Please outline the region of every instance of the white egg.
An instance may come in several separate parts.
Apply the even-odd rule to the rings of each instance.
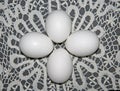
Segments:
[[[99,40],[97,36],[94,32],[89,31],[85,30],[87,31],[83,30],[85,31],[79,31],[74,33],[70,35],[66,41],[65,45],[67,50],[72,54],[76,56],[80,56],[78,57],[83,56],[87,56],[92,54],[98,49],[99,45]]]
[[[48,54],[52,52],[53,48],[53,44],[51,40],[45,35],[37,32],[30,32],[32,33],[28,33],[22,37],[19,43],[19,46],[21,50],[23,53],[24,54],[29,57],[34,58],[39,58],[47,56]]]
[[[67,13],[61,10],[55,10],[57,11],[53,11],[53,12],[49,14],[46,20],[46,30],[48,35],[54,42],[59,43],[60,43],[66,40],[69,35],[71,31],[71,24],[72,24],[71,20],[67,14]]]
[[[48,75],[51,79],[53,82],[58,83],[63,83],[67,81],[70,77],[72,73],[73,68],[72,61],[70,56],[66,50],[62,48],[60,48],[54,51],[53,52],[48,59],[47,67]]]

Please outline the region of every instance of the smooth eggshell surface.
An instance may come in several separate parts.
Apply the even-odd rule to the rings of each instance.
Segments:
[[[63,12],[65,11],[59,10],[55,10],[57,11],[54,11],[48,15],[48,16],[46,20],[46,30],[49,37],[56,43],[60,43],[66,40],[69,35],[71,31],[71,23],[72,25],[71,20],[67,14],[68,13]]]
[[[50,56],[48,60],[47,67],[48,74],[52,81],[56,83],[63,83],[68,80],[72,73],[73,67],[71,58],[67,51],[65,49],[59,48],[61,49],[58,49],[54,51],[53,52]]]
[[[22,37],[19,43],[19,46],[23,54],[24,54],[29,57],[34,58],[40,58],[46,56],[51,52],[52,52],[53,48],[53,44],[51,40],[45,35],[37,32],[30,32],[32,33],[28,33]]]
[[[83,56],[87,56],[92,54],[98,49],[99,45],[99,40],[97,36],[94,32],[85,30],[83,31],[81,31],[75,32],[69,36],[65,44],[67,50],[72,54],[76,56],[82,57]]]

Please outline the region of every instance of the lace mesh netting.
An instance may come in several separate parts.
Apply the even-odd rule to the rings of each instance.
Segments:
[[[116,90],[120,90],[120,1],[118,0],[0,0],[0,91],[80,91],[101,91]],[[45,20],[49,13],[57,9],[61,9],[68,13],[72,21],[72,32],[83,30],[89,30],[95,32],[98,36],[100,40],[100,46],[97,52],[90,56],[81,58],[73,56],[72,57],[74,69],[71,77],[66,83],[62,84],[58,84],[52,83],[46,72],[47,57],[40,59],[32,59],[24,56],[20,51],[19,46],[18,48],[20,38],[27,33],[32,31],[36,32],[40,32],[46,34],[45,29]],[[64,44],[54,44],[54,49],[61,48],[59,47],[65,48]]]

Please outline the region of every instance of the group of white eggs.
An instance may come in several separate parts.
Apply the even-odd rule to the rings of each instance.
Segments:
[[[90,31],[84,30],[76,32],[70,35],[71,31],[72,27],[71,29],[72,24],[71,20],[67,14],[64,11],[60,10],[56,10],[49,14],[46,20],[46,31],[49,37],[41,33],[37,32],[32,32],[28,33],[21,38],[19,46],[23,54],[24,54],[29,57],[34,58],[41,58],[49,55],[47,65],[47,72],[52,81],[56,83],[63,83],[67,81],[71,75],[73,70],[73,66],[71,57],[69,53],[63,48],[58,48],[60,49],[53,50],[53,42],[58,43],[60,43],[65,42],[65,46],[68,51],[72,54],[79,57],[87,56],[92,54],[98,49],[99,45],[99,40],[96,34]]]

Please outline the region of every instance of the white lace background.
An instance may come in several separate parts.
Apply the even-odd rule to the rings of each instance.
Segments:
[[[101,91],[116,90],[120,90],[120,0],[0,0],[0,91]],[[73,64],[74,68],[73,73],[70,79],[66,83],[62,84],[58,84],[52,83],[46,72],[47,57],[40,59],[31,59],[23,55],[20,51],[19,46],[18,48],[20,38],[27,33],[32,31],[37,32],[41,32],[46,34],[45,30],[45,26],[46,18],[49,13],[57,9],[61,9],[68,13],[72,21],[72,32],[83,30],[89,30],[95,32],[98,36],[100,40],[100,47],[96,53],[88,57],[80,58],[73,56],[72,57]],[[60,47],[64,48],[64,43],[62,44],[54,44],[54,50]]]

